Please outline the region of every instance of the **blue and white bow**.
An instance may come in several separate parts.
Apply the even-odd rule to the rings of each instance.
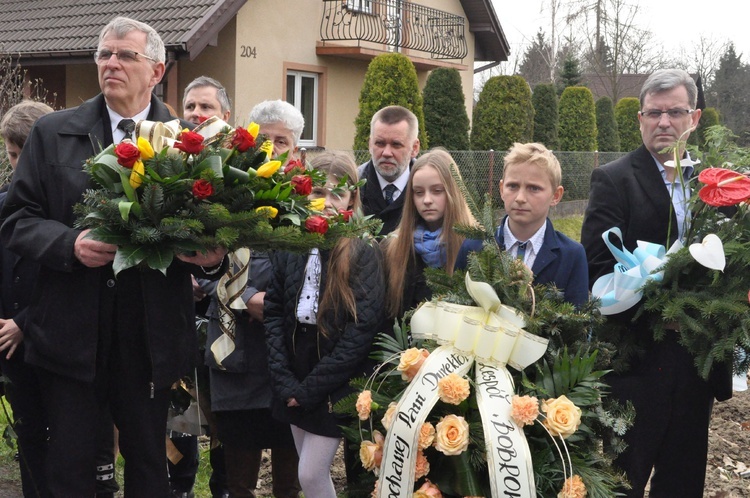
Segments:
[[[617,226],[606,231],[602,235],[603,240],[617,261],[614,267],[614,271],[597,279],[592,289],[593,296],[601,300],[600,311],[603,315],[610,315],[620,313],[634,306],[642,297],[642,288],[651,279],[661,281],[663,277],[663,271],[657,271],[665,262],[668,256],[682,248],[682,242],[676,241],[667,252],[662,245],[637,240],[637,247],[632,253],[625,248],[622,242],[622,232]],[[619,247],[612,243],[610,239],[610,234],[615,236],[619,241]]]

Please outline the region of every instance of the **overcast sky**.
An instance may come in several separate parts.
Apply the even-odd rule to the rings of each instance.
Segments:
[[[750,61],[750,24],[742,6],[744,2],[736,0],[689,0],[675,1],[631,0],[639,6],[637,23],[642,27],[650,29],[665,49],[679,51],[681,46],[688,52],[692,52],[692,41],[702,34],[721,41],[729,40],[734,42],[737,53],[741,54],[745,62]],[[546,12],[541,12],[541,5],[548,6],[549,0],[492,0],[503,30],[510,44],[512,53],[520,56],[540,27],[549,35],[550,31],[550,15]]]

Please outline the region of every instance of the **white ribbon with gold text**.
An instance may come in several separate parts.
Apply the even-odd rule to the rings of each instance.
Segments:
[[[386,436],[379,476],[379,498],[412,497],[413,491],[418,439],[421,426],[438,400],[437,384],[439,379],[451,373],[464,376],[476,360],[477,400],[483,424],[492,492],[493,497],[516,496],[522,498],[532,498],[536,496],[531,458],[523,432],[510,418],[510,403],[513,392],[513,381],[505,365],[521,370],[539,360],[546,350],[548,341],[523,330],[524,320],[513,308],[503,305],[490,285],[482,282],[473,282],[467,273],[465,286],[479,307],[457,305],[443,302],[423,304],[414,314],[411,321],[412,336],[418,339],[434,339],[443,344],[429,356],[400,399],[390,428]]]

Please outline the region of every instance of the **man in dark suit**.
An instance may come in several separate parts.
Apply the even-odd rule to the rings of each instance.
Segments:
[[[654,342],[650,323],[660,318],[646,314],[636,322],[631,321],[635,310],[609,317],[610,330],[623,327],[615,345],[619,351],[633,350],[639,352],[628,357],[628,368],[607,376],[614,397],[622,402],[631,401],[636,411],[634,426],[625,434],[626,449],[614,463],[626,472],[633,489],[626,492],[628,497],[641,497],[652,472],[650,497],[702,497],[705,474],[709,419],[714,398],[725,399],[731,396],[731,382],[728,371],[725,376],[716,371],[709,382],[700,379],[690,354],[679,344],[676,332],[660,342]],[[613,227],[621,228],[624,247],[633,252],[639,239],[668,246],[685,233],[688,224],[686,213],[690,190],[687,181],[692,173],[692,166],[683,166],[681,172],[667,163],[674,155],[665,149],[679,144],[678,155],[686,160],[685,142],[698,123],[702,111],[696,109],[697,87],[691,77],[683,70],[660,70],[650,76],[641,89],[639,119],[643,145],[624,157],[596,169],[592,174],[590,196],[582,230],[582,240],[589,263],[590,285],[603,275],[613,271],[615,259],[604,243],[601,233]]]
[[[164,434],[170,385],[188,371],[195,348],[194,310],[190,274],[218,274],[226,251],[222,249],[192,256],[180,255],[165,273],[132,267],[114,278],[112,267],[116,246],[88,238],[88,231],[74,228],[73,207],[91,182],[82,169],[83,162],[104,146],[121,141],[130,127],[118,126],[123,119],[165,121],[172,119],[166,106],[150,92],[165,73],[165,50],[161,38],[149,25],[119,16],[101,30],[96,58],[101,94],[78,107],[45,115],[32,128],[3,209],[2,242],[10,249],[41,265],[35,292],[29,304],[26,325],[26,361],[36,367],[48,416],[50,436],[46,469],[49,488],[53,496],[93,496],[97,438],[93,429],[103,413],[110,412],[119,431],[121,451],[125,459],[125,496],[168,496]]]
[[[410,110],[400,106],[388,106],[375,113],[371,121],[371,129],[369,145],[371,160],[360,166],[358,172],[360,179],[364,178],[368,181],[361,190],[361,198],[365,215],[373,215],[384,222],[380,235],[386,235],[393,231],[399,224],[404,201],[403,195],[409,178],[409,166],[419,153],[420,145],[418,137],[418,120]]]

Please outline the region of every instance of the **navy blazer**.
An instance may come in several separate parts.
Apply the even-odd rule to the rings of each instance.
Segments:
[[[584,249],[582,245],[559,232],[555,231],[551,221],[547,218],[544,241],[532,267],[535,284],[553,284],[559,289],[563,291],[565,300],[579,307],[586,303],[589,299],[588,284],[588,266]],[[482,240],[468,239],[461,246],[456,263],[456,268],[465,269],[467,265],[469,252],[479,252],[482,248]],[[507,215],[496,230],[495,239],[501,249],[505,248],[503,228]]]

